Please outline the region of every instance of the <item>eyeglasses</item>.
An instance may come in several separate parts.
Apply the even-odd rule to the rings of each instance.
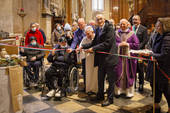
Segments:
[[[97,18],[96,21],[99,21],[103,19],[104,18]]]

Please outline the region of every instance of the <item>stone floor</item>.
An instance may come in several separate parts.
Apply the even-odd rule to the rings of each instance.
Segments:
[[[135,95],[133,98],[129,99],[124,98],[122,97],[118,98],[114,98],[114,104],[111,105],[107,107],[101,107],[100,103],[96,103],[93,101],[91,101],[87,98],[89,98],[86,94],[79,92],[78,94],[74,94],[70,96],[64,97],[60,100],[54,100],[52,99],[48,101],[45,101],[41,99],[41,92],[35,89],[29,90],[25,89],[24,92],[23,102],[24,104],[24,111],[27,113],[145,113],[145,111],[151,107],[147,105],[151,105],[153,101],[151,96],[150,95],[151,90],[150,89],[149,83],[146,82],[145,85],[144,93],[142,94],[141,94],[136,91],[135,90]],[[163,113],[167,111],[167,104],[164,98],[162,102],[161,101],[162,109]]]

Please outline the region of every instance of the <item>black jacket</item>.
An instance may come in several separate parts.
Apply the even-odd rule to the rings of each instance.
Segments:
[[[169,76],[170,74],[170,32],[168,33],[164,33],[162,36],[162,38],[160,42],[161,44],[159,45],[161,45],[159,49],[157,49],[161,52],[155,52],[156,50],[155,51],[153,47],[153,53],[154,51],[153,55],[157,60],[160,68],[161,67]]]
[[[147,44],[148,40],[147,28],[142,25],[139,25],[139,26],[138,30],[136,34],[139,40],[140,44],[139,48],[140,46],[140,49],[144,49],[146,44]]]
[[[66,50],[67,49],[70,47],[68,46],[64,48],[61,47],[60,45],[56,44],[57,45],[53,48],[57,49],[65,49],[63,50],[56,50],[54,57],[51,53],[50,53],[47,58],[47,60],[53,64],[54,65],[56,65],[60,63],[64,63],[71,64],[73,60],[71,58],[71,53],[67,53]]]
[[[107,66],[115,66],[118,62],[118,56],[112,55],[110,55],[113,54],[117,54],[116,40],[115,36],[115,32],[113,28],[112,24],[108,23],[110,22],[106,20],[105,23],[104,27],[103,27],[101,35],[99,37],[99,28],[96,29],[96,32],[94,40],[89,44],[82,45],[83,48],[85,49],[90,48],[92,47],[95,52],[94,66],[98,66],[102,65]],[[107,54],[98,53],[99,51],[103,52],[112,53],[111,54]]]
[[[26,59],[29,63],[31,60],[30,61],[31,58],[36,56],[36,61],[38,61],[42,60],[42,57],[43,59],[45,55],[44,51],[40,50],[37,50],[26,48],[25,47],[24,52],[20,52],[20,53],[22,56],[26,56]],[[42,46],[37,43],[38,44],[34,46],[30,44],[26,47],[37,48],[43,48],[43,46]]]
[[[46,37],[44,31],[41,29],[38,30],[41,32],[41,33],[43,37],[44,41],[45,44],[46,41]]]

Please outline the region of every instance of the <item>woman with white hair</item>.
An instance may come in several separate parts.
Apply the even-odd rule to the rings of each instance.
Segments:
[[[85,77],[85,90],[87,93],[92,92],[97,93],[98,86],[97,82],[98,84],[97,71],[98,73],[98,68],[96,67],[94,67],[94,54],[92,53],[85,53],[85,51],[81,51],[81,57],[82,59],[86,59],[85,64],[85,70],[86,70],[85,74],[86,72]],[[83,44],[86,44],[91,43],[95,36],[93,28],[90,26],[86,26],[85,29],[85,33],[86,35],[82,40],[80,44],[80,48]]]
[[[67,23],[66,23],[64,27],[64,34],[66,38],[68,44],[70,47],[73,40],[73,34],[71,30],[72,30],[70,25]]]
[[[119,57],[119,62],[116,67],[117,80],[115,90],[115,94],[118,98],[122,93],[125,93],[126,95],[126,97],[130,98],[134,96],[134,86],[133,88],[134,81],[136,74],[136,68],[137,60],[133,59],[129,59],[124,57]],[[117,32],[116,30],[116,44],[118,47],[118,53],[121,55],[129,55],[133,56],[133,54],[129,54],[129,50],[132,49],[138,49],[139,47],[139,43],[138,39],[134,33],[134,32],[129,29],[128,26],[128,21],[125,19],[121,19],[120,22],[120,28]]]

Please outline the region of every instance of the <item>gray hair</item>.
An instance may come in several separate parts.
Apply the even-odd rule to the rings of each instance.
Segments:
[[[30,23],[30,27],[34,26],[32,25],[37,25],[35,24],[37,23],[34,22]]]
[[[85,28],[85,32],[88,31],[92,31],[93,32],[94,31],[92,27],[90,26],[86,26]]]
[[[79,18],[78,21],[79,24],[81,22],[85,23],[85,22],[84,18]]]
[[[134,15],[133,18],[136,17],[141,21],[141,19],[139,15]]]
[[[34,23],[38,26],[39,26],[39,23]]]
[[[122,22],[126,22],[127,25],[129,23],[127,19],[121,19],[120,21],[120,25]]]

